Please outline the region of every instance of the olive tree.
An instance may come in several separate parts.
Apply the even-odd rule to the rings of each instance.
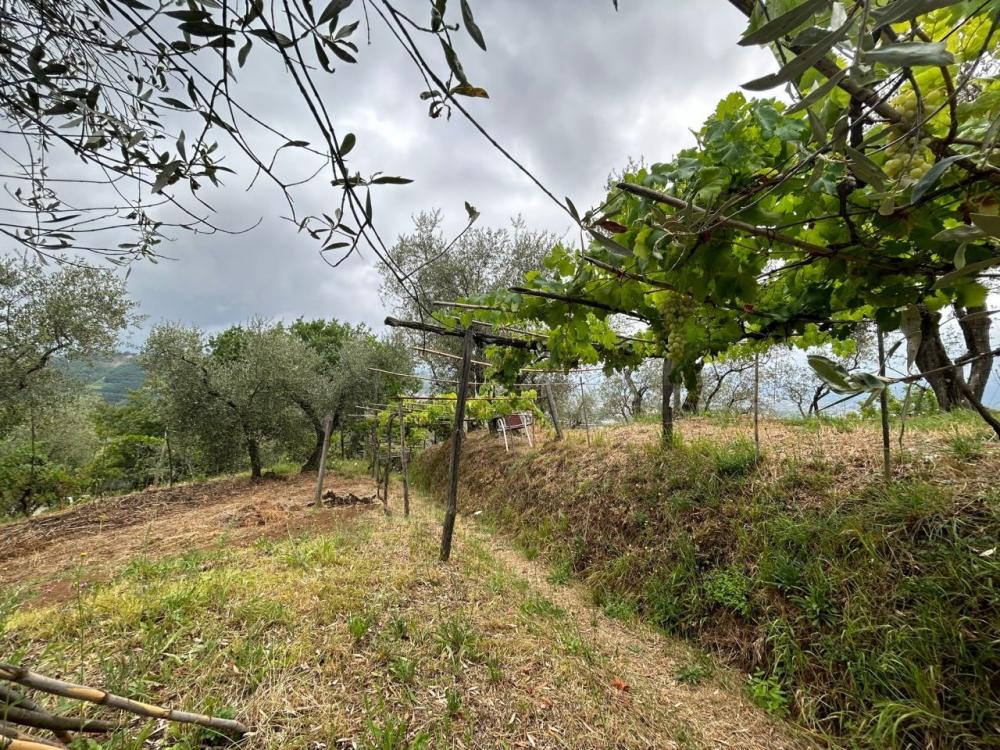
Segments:
[[[49,270],[32,263],[13,258],[0,258],[0,429],[8,429],[22,420],[25,412],[31,405],[51,401],[54,395],[45,395],[59,376],[52,365],[62,358],[85,358],[113,351],[121,333],[134,319],[134,303],[128,298],[123,281],[112,273],[80,265],[66,265]]]
[[[143,362],[160,399],[166,420],[175,433],[189,437],[213,453],[221,463],[241,449],[249,461],[252,478],[259,478],[262,473],[261,445],[264,440],[274,440],[286,446],[293,444],[307,427],[308,412],[323,413],[325,398],[333,391],[324,374],[322,359],[307,345],[282,327],[255,320],[244,326],[236,326],[209,340],[198,329],[169,324],[158,326],[150,335],[143,353]]]

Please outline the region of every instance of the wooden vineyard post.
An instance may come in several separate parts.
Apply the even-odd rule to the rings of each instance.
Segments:
[[[314,504],[318,507],[322,505],[322,493],[325,474],[325,470],[327,454],[332,426],[332,417],[328,414],[324,419],[323,425],[324,431],[324,436],[322,446],[322,451],[319,462],[317,482]]]
[[[392,423],[394,416],[390,414],[387,426],[387,455],[385,467],[383,490],[383,509],[386,516],[390,515],[390,511],[388,503],[389,489],[389,484],[392,467]]]
[[[401,400],[398,405],[398,416],[400,424],[400,437],[401,465],[403,496],[403,507],[404,517],[409,517],[408,477],[408,467],[407,452],[405,433],[405,422],[403,404]]]
[[[171,445],[169,435],[169,430],[165,430],[164,435],[168,466],[168,487],[173,487],[174,471]]]
[[[552,394],[551,383],[545,383],[545,395],[548,408],[558,440],[562,440],[563,435],[555,402]]]
[[[760,385],[759,360],[759,354],[755,352],[754,359],[754,379],[753,402],[753,419],[754,433],[755,459],[759,462],[761,455],[759,429],[759,415]]]
[[[591,445],[591,440],[589,420],[589,416],[587,412],[585,399],[584,386],[582,376],[579,379],[579,384],[581,396],[581,410],[586,430],[586,435],[588,447]]]
[[[887,483],[891,481],[891,463],[890,432],[888,406],[888,387],[883,387],[880,392],[879,397],[883,452],[883,477]],[[884,377],[886,372],[886,357],[884,341],[884,335],[881,328],[877,328],[877,337],[879,364],[879,375]]]
[[[674,388],[672,380],[672,371],[673,367],[671,358],[664,357],[662,371],[662,403],[661,426],[661,440],[664,445],[670,445],[673,440],[673,410],[672,401]]]
[[[440,559],[445,562],[450,559],[453,532],[457,513],[457,496],[462,439],[464,432],[465,413],[473,338],[472,331],[467,329],[464,336],[463,351],[459,379],[454,427],[452,437],[447,504],[443,528]]]

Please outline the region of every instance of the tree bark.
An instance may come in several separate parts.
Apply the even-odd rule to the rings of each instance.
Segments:
[[[256,438],[251,435],[249,431],[245,430],[245,438],[251,469],[251,479],[260,479],[262,475],[262,469],[259,444]]]
[[[670,445],[673,440],[673,411],[672,400],[676,390],[671,378],[672,372],[672,361],[668,358],[664,358],[662,370],[662,396],[661,419],[661,440],[664,445]]]
[[[314,430],[316,441],[311,453],[300,469],[303,472],[310,472],[318,470],[321,454],[322,456],[325,436],[325,432],[323,423],[316,411],[309,402],[293,395],[292,398],[302,411],[312,426]]]
[[[686,378],[687,391],[683,402],[680,409],[687,414],[697,414],[704,383],[702,372],[703,365],[699,365],[694,376]]]
[[[985,305],[965,308],[956,305],[955,309],[959,325],[966,343],[968,355],[979,355],[991,350],[990,341],[991,318]],[[970,373],[967,383],[976,400],[982,401],[991,374],[994,357],[984,357],[973,362],[970,366]]]
[[[940,336],[940,314],[929,310],[923,305],[919,305],[921,339],[916,358],[916,364],[921,372],[926,372],[952,364]],[[926,375],[926,379],[936,395],[940,409],[944,411],[950,411],[961,406],[964,399],[962,389],[964,378],[960,370],[956,368],[943,370]]]

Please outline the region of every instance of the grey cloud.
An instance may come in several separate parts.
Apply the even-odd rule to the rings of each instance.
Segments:
[[[489,101],[470,100],[467,105],[480,121],[560,198],[568,194],[581,209],[602,199],[607,176],[634,155],[661,161],[693,141],[687,128],[697,128],[716,101],[744,81],[774,67],[769,53],[735,46],[744,22],[725,0],[621,1],[621,12],[614,13],[609,0],[472,0],[489,48],[484,54],[461,34],[460,51],[472,81],[490,90]],[[388,187],[375,193],[375,220],[386,243],[409,229],[411,214],[438,206],[446,212],[449,230],[456,231],[465,223],[463,200],[478,206],[485,224],[500,225],[521,213],[532,227],[566,233],[570,220],[456,113],[451,120],[431,120],[417,94],[424,87],[419,74],[376,17],[372,17],[372,45],[364,44],[364,29],[359,29],[360,64],[315,77],[341,137],[350,129],[359,139],[351,164],[363,172],[380,169],[416,180],[410,187]],[[321,261],[316,243],[279,217],[288,213],[277,188],[262,182],[246,193],[248,161],[228,147],[229,165],[242,171],[221,190],[204,189],[203,196],[218,208],[218,224],[242,228],[262,217],[262,224],[248,235],[180,235],[164,252],[179,259],[133,267],[129,283],[150,323],[166,318],[215,329],[257,314],[270,318],[331,316],[379,327],[383,316],[373,255],[367,251],[333,271]],[[236,88],[237,97],[292,136],[315,142],[317,135],[289,78],[267,53],[253,55]],[[329,211],[339,197],[324,178],[296,193],[299,213]],[[280,156],[282,168],[304,175],[312,163],[300,152],[288,149]],[[424,40],[426,56],[438,70],[444,67],[436,40]],[[266,154],[277,142],[255,127],[252,138]]]

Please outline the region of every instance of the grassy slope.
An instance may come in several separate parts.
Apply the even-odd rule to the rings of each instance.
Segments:
[[[66,557],[71,549],[105,550],[114,537],[174,539],[162,525],[205,531],[176,537],[189,551],[161,556],[158,544],[131,545],[127,561],[104,567],[94,576],[88,553],[50,566],[45,576],[68,580],[71,590],[56,588],[53,603],[19,607],[18,591],[4,585],[0,599],[0,652],[7,659],[134,697],[215,713],[235,713],[256,731],[247,747],[280,748],[595,748],[798,747],[806,745],[740,697],[725,669],[638,624],[627,625],[603,616],[572,586],[553,584],[507,546],[460,520],[452,564],[437,562],[439,512],[417,496],[413,519],[384,518],[377,509],[308,511],[312,479],[247,486],[247,509],[274,507],[256,543],[246,536],[255,527],[227,529],[208,519],[227,517],[238,502],[238,482],[226,484],[227,497],[213,505],[162,509],[141,525],[102,532],[90,529],[71,546],[56,539],[32,543]],[[196,748],[205,737],[197,731],[175,727],[153,737],[157,747]],[[266,536],[269,525],[302,524],[313,513],[319,530],[277,538]],[[103,742],[105,748],[142,748],[139,723]],[[24,595],[46,582],[23,582]],[[277,515],[279,503],[292,520]]]
[[[765,461],[756,465],[752,443],[732,436],[740,430],[695,420],[683,428],[699,438],[672,450],[661,450],[647,427],[603,432],[588,449],[581,436],[508,455],[492,440],[473,436],[463,453],[461,507],[509,532],[528,555],[543,555],[559,577],[580,576],[606,611],[626,618],[639,616],[670,632],[688,636],[752,675],[748,688],[756,700],[776,714],[790,713],[816,731],[867,747],[1000,747],[1000,555],[994,553],[1000,533],[999,450],[986,444],[976,423],[961,420],[910,425],[907,453],[890,488],[879,483],[878,439],[871,425],[765,424]],[[447,470],[447,452],[438,448],[425,453],[415,469],[440,497]]]

